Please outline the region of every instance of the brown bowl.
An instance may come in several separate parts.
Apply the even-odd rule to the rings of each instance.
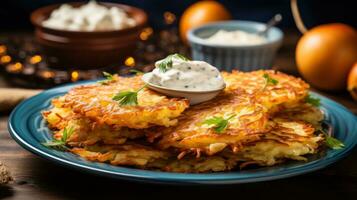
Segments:
[[[64,69],[66,68],[91,69],[117,64],[122,64],[126,57],[131,56],[135,49],[136,44],[139,40],[139,36],[141,32],[146,25],[147,21],[147,16],[145,12],[138,8],[126,5],[113,3],[99,3],[102,5],[109,7],[117,7],[122,9],[137,22],[135,26],[119,30],[107,31],[96,31],[90,32],[61,30],[53,29],[42,26],[42,21],[47,20],[52,11],[58,8],[61,4],[52,5],[40,8],[34,11],[31,15],[31,21],[35,27],[35,35],[38,42],[43,48],[45,55],[49,57],[55,57],[56,62],[52,67]],[[69,4],[75,7],[78,7],[86,3],[83,2],[74,2]]]

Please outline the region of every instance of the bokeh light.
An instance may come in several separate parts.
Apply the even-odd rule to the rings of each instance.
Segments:
[[[171,12],[167,11],[165,11],[163,17],[164,15],[164,19],[165,23],[169,25],[169,24],[173,24],[176,20],[176,15]]]
[[[55,75],[55,73],[51,71],[45,70],[46,71],[42,71],[40,74],[40,76],[46,79],[49,79],[54,77]]]
[[[153,29],[151,27],[147,27],[149,28],[146,28],[141,32],[139,37],[140,37],[141,40],[147,40],[153,33]]]
[[[11,62],[12,58],[8,55],[3,55],[5,56],[1,56],[0,61],[1,64],[5,64]]]
[[[35,55],[30,58],[30,63],[32,64],[36,64],[42,61],[42,57],[39,55]]]
[[[7,71],[14,73],[18,73],[18,72],[22,71],[23,67],[23,65],[19,62],[15,62],[17,63],[7,65],[7,68],[6,66]]]
[[[126,59],[124,63],[126,66],[130,67],[134,67],[135,65],[135,59],[133,57],[130,57],[126,58]]]
[[[0,55],[6,53],[7,49],[5,45],[0,45]]]
[[[79,78],[79,72],[77,71],[73,71],[71,74],[71,81],[74,82],[78,80]]]

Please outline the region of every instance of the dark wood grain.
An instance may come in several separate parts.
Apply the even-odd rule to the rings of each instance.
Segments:
[[[110,199],[137,199],[141,198],[150,199],[184,199],[191,198],[203,200],[204,199],[270,199],[304,199],[308,198],[321,199],[354,199],[357,192],[357,151],[356,149],[346,158],[328,168],[304,175],[280,180],[266,182],[224,186],[182,186],[156,185],[116,180],[93,175],[55,165],[34,155],[23,149],[11,139],[7,130],[7,114],[3,114],[0,118],[0,160],[7,165],[15,178],[15,182],[5,186],[0,186],[0,199]],[[293,74],[297,74],[294,62],[294,57],[293,52],[298,35],[289,33],[276,61],[276,66],[285,66],[277,69]],[[351,112],[357,113],[357,105],[347,93],[328,93],[317,91],[341,103],[353,111]]]

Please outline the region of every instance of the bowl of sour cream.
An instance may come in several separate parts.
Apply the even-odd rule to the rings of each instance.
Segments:
[[[126,5],[114,3],[100,3],[93,0],[88,2],[77,2],[52,5],[40,8],[34,11],[31,15],[31,21],[35,27],[35,35],[38,42],[43,48],[45,54],[49,57],[53,57],[55,61],[52,66],[58,68],[68,68],[91,69],[121,63],[125,60],[125,58],[132,55],[140,38],[140,34],[145,27],[147,22],[147,16],[145,12],[138,8]]]
[[[158,92],[174,97],[183,97],[188,99],[191,105],[193,105],[213,99],[216,96],[224,89],[226,85],[218,69],[206,62],[202,61],[191,61],[179,54],[172,54],[161,60],[160,60],[155,63],[155,69],[151,72],[144,74],[142,78],[149,88]]]
[[[256,34],[265,29],[266,24],[258,22],[234,20],[232,21],[226,21],[207,24],[193,29],[188,33],[188,40],[191,46],[192,54],[192,58],[196,60],[202,60],[210,63],[221,70],[230,71],[234,69],[245,71],[249,71],[261,69],[268,69],[272,67],[274,58],[282,43],[283,36],[283,32],[279,29],[275,27],[270,28],[265,35]]]

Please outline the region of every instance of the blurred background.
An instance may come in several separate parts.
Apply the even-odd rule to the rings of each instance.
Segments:
[[[305,0],[299,2],[299,6],[301,14],[305,23],[309,28],[320,24],[335,22],[341,22],[356,27],[357,23],[355,1],[347,0]],[[290,0],[218,0],[230,11],[234,19],[260,21],[264,22],[270,19],[274,14],[279,13],[283,14],[284,19],[279,27],[295,29],[295,26],[290,9]],[[5,0],[1,2],[0,13],[0,31],[27,30],[32,30],[33,28],[29,20],[29,16],[32,11],[40,7],[52,4],[74,2],[66,0]],[[144,9],[148,13],[150,25],[156,28],[165,28],[165,24],[163,20],[163,16],[165,12],[172,12],[178,19],[187,7],[198,1],[190,0],[112,0],[108,0],[104,2],[111,2],[127,4]]]
[[[190,48],[182,43],[179,34],[178,25],[182,14],[189,6],[197,2],[192,0],[124,0],[104,1],[131,5],[142,9],[148,14],[148,25],[140,35],[140,40],[134,53],[125,57],[124,61],[108,66],[101,66],[93,70],[84,70],[76,69],[76,66],[69,66],[65,69],[55,69],[49,64],[51,59],[44,56],[34,37],[34,27],[29,20],[31,12],[41,7],[53,4],[61,4],[74,1],[60,0],[7,0],[1,1],[0,12],[0,86],[6,86],[32,88],[48,88],[59,84],[81,80],[101,78],[101,72],[106,71],[128,75],[130,67],[145,71],[151,70],[155,61],[164,57],[169,54],[178,52],[190,57]],[[274,62],[275,69],[291,74],[298,75],[295,62],[294,51],[297,42],[302,34],[298,31],[294,22],[290,7],[290,0],[218,0],[229,12],[233,19],[266,22],[276,14],[281,13],[284,20],[277,26],[282,29],[285,35],[282,45]],[[337,22],[345,23],[353,27],[357,26],[354,1],[345,0],[333,1],[300,1],[298,1],[301,15],[305,25],[309,28],[322,24]]]

